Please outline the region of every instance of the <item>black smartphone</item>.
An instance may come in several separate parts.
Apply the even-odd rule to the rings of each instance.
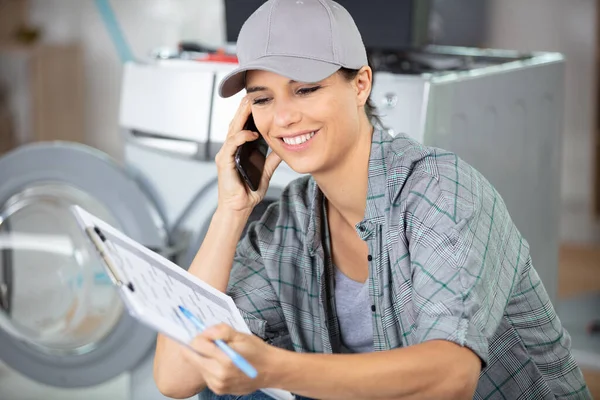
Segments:
[[[264,168],[268,149],[268,145],[256,127],[251,113],[244,126],[244,130],[248,130],[259,133],[259,137],[255,140],[247,142],[237,148],[234,158],[236,167],[242,179],[252,191],[258,190]]]

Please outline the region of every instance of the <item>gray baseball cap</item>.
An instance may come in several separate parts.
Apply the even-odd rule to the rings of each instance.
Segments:
[[[237,42],[237,54],[239,67],[225,77],[220,83],[219,94],[223,97],[230,97],[245,88],[245,76],[247,70],[264,70],[273,72],[299,82],[315,82],[325,79],[342,67],[353,69],[359,69],[368,64],[366,50],[359,31],[354,21],[345,8],[331,0],[269,0],[257,9],[245,22],[240,31]]]

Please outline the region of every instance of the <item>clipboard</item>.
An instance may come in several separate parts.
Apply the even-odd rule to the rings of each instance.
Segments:
[[[183,306],[202,319],[207,326],[223,322],[243,333],[252,334],[231,297],[219,291],[170,261],[135,241],[114,227],[77,205],[72,205],[72,210],[80,227],[101,258],[105,271],[116,288],[129,314],[134,318],[157,332],[161,333],[191,349],[189,344],[197,334],[197,328],[178,311],[178,305]],[[295,398],[293,394],[285,390],[266,388],[261,390],[277,400],[290,400]]]

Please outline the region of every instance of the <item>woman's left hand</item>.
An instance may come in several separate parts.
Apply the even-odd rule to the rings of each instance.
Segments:
[[[218,395],[227,394],[240,395],[252,393],[262,388],[270,387],[270,380],[275,359],[281,356],[283,351],[266,343],[256,336],[238,332],[226,324],[220,324],[208,328],[201,334],[196,337],[191,344],[192,348],[199,354],[190,351],[185,352],[188,359],[194,365],[198,367],[209,388]],[[257,377],[253,379],[244,374],[221,349],[212,342],[218,339],[223,340],[234,350],[248,361],[258,372]]]

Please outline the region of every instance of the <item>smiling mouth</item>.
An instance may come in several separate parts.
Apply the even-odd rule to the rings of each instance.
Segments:
[[[308,141],[315,135],[316,131],[305,134],[293,137],[288,137],[282,138],[283,142],[286,144],[291,146],[304,144]]]

